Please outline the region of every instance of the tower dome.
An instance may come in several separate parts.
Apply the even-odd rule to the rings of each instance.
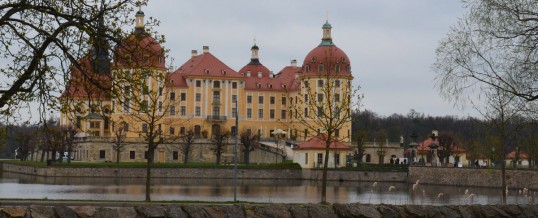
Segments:
[[[259,47],[258,47],[255,42],[254,44],[251,48],[252,54],[251,59],[249,63],[239,70],[239,73],[245,76],[246,77],[260,77],[258,78],[266,77],[270,77],[270,70],[263,65],[259,60],[258,51],[259,51]]]
[[[144,13],[140,9],[136,14],[135,31],[127,37],[116,47],[114,55],[114,63],[116,67],[149,67],[162,69],[166,69],[165,63],[164,50],[158,41],[147,33],[144,28]]]
[[[321,43],[315,48],[310,51],[306,56],[303,62],[303,72],[307,74],[316,74],[325,73],[341,75],[351,75],[351,67],[349,59],[345,52],[339,48],[333,43],[331,33],[332,26],[327,20],[326,23],[322,26],[323,34]]]

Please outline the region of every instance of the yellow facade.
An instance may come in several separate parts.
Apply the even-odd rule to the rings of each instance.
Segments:
[[[321,80],[326,84],[338,80],[338,87],[334,88],[332,98],[344,99],[348,94],[352,78],[348,59],[342,51],[338,50],[343,56],[337,60],[347,74],[329,77],[319,74],[312,74],[310,68],[314,69],[316,54],[308,54],[309,61],[298,68],[294,62],[275,75],[266,72],[238,71],[231,69],[211,54],[208,47],[204,47],[203,53],[199,54],[194,50],[192,57],[181,67],[174,72],[170,72],[164,67],[164,59],[155,59],[156,64],[134,67],[121,63],[115,58],[112,65],[112,84],[116,92],[107,98],[91,99],[87,96],[67,98],[70,110],[63,110],[60,117],[63,126],[78,126],[79,136],[98,137],[113,137],[116,130],[120,127],[127,127],[126,138],[139,141],[148,125],[138,119],[134,119],[134,114],[141,107],[132,101],[127,102],[127,96],[149,100],[149,108],[153,105],[164,105],[158,112],[164,117],[157,122],[163,136],[178,136],[192,128],[198,138],[209,138],[217,129],[235,132],[235,112],[239,115],[239,132],[248,131],[259,134],[262,139],[273,137],[272,131],[279,129],[286,131],[285,138],[303,141],[324,131],[321,127],[318,132],[307,129],[297,118],[297,108],[302,114],[307,106],[303,99],[308,90],[304,87],[304,82],[315,85]],[[138,75],[141,71],[150,75],[143,78],[142,86],[131,86],[122,83],[121,77]],[[337,138],[346,142],[351,142],[351,122],[347,121],[338,132]],[[254,65],[260,65],[258,61],[258,47],[254,45],[252,59],[257,61]],[[324,40],[320,46],[327,44],[327,31],[327,23],[324,27]],[[143,92],[132,88],[147,86],[148,91]],[[313,164],[315,154],[311,153],[312,158],[308,165]],[[345,162],[345,157],[341,157],[340,163]],[[131,60],[131,54],[123,56]],[[310,99],[318,98],[312,93]],[[330,45],[337,49],[330,40]],[[234,99],[238,100],[237,108]],[[97,103],[99,110],[94,109]],[[313,122],[312,118],[306,122]],[[315,53],[316,48],[310,53]],[[315,87],[315,92],[320,87]]]

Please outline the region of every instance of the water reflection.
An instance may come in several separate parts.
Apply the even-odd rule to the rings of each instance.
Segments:
[[[0,179],[0,198],[41,199],[77,199],[100,200],[144,200],[145,186],[145,178],[104,178],[42,177],[11,173],[3,173]],[[467,194],[464,187],[429,185],[418,185],[414,191],[411,184],[403,183],[378,183],[374,186],[372,182],[347,182],[329,181],[327,191],[327,201],[338,203],[351,203],[356,202],[377,204],[381,203],[389,204],[497,204],[501,202],[500,193],[497,189],[485,188],[468,188]],[[261,202],[302,203],[312,203],[319,202],[321,189],[320,182],[300,180],[238,180],[238,199],[242,201]],[[153,200],[228,201],[232,200],[233,194],[233,181],[225,179],[154,178],[151,190]],[[508,198],[508,203],[524,204],[534,202],[535,193],[532,189],[526,197],[517,191],[512,191]],[[394,186],[394,190],[389,191],[389,186]]]

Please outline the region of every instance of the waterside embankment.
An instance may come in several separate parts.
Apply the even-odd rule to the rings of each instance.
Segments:
[[[216,204],[179,204],[161,205],[153,204],[133,206],[106,207],[96,206],[71,206],[63,202],[64,205],[48,206],[33,205],[29,206],[9,206],[1,208],[0,217],[26,217],[30,218],[37,217],[83,217],[87,218],[98,217],[132,218],[139,217],[143,218],[150,217],[175,217],[179,218],[196,217],[232,217],[236,218],[249,217],[274,217],[285,218],[320,217],[324,218],[335,217],[369,217],[373,218],[390,217],[467,217],[471,218],[476,217],[538,217],[538,205],[476,205],[442,206],[394,205],[343,204]]]

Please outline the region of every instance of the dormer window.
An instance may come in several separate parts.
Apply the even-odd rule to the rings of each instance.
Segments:
[[[282,88],[286,89],[287,88],[287,84],[282,84],[282,86],[281,84]]]
[[[262,78],[262,72],[260,70],[258,73],[258,77],[261,78]]]
[[[324,69],[324,65],[323,64],[319,64],[318,67],[318,72],[322,72]]]
[[[222,75],[226,75],[227,73],[227,71],[226,70],[222,70]]]
[[[251,71],[247,71],[246,74],[247,77],[250,77],[251,75]]]
[[[257,88],[261,88],[261,84],[259,83],[257,83]]]
[[[209,75],[210,71],[209,69],[205,69],[204,72],[206,75]]]
[[[310,71],[310,69],[309,65],[306,65],[305,67],[305,71],[308,72]]]
[[[174,80],[173,79],[169,81],[171,82],[169,83],[174,84]]]
[[[271,90],[273,86],[272,85],[272,84],[268,84],[268,86]]]
[[[342,63],[346,63],[346,58],[344,57],[342,57],[341,60]]]
[[[338,73],[340,72],[340,65],[335,65],[335,72]]]
[[[311,62],[316,62],[316,57],[312,57]]]
[[[143,58],[143,59],[145,63],[149,63],[149,56],[148,55],[144,55]]]

